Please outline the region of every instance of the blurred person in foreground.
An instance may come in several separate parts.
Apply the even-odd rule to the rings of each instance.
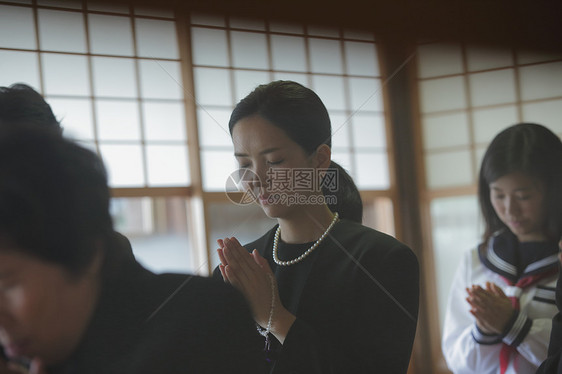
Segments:
[[[35,122],[3,115],[0,123],[0,373],[66,374],[75,373],[258,373],[262,364],[261,344],[248,307],[242,296],[229,286],[210,279],[180,274],[154,275],[136,262],[129,248],[123,247],[113,231],[109,208],[109,191],[104,166],[95,154],[63,138],[55,131],[40,129]]]

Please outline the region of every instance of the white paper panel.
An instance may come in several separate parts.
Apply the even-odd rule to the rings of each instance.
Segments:
[[[108,170],[109,178],[109,183],[111,187],[141,187],[145,185],[141,146],[140,145],[124,145],[100,144],[100,149],[102,158]]]
[[[175,59],[179,58],[178,46],[175,22],[171,21],[135,18],[137,45],[137,52],[140,57],[157,58],[166,58]]]
[[[193,64],[198,65],[223,66],[228,66],[229,64],[227,45],[226,32],[225,30],[220,30],[195,27],[191,27],[192,52]]]
[[[421,108],[423,113],[439,111],[454,110],[466,108],[466,99],[464,82],[462,77],[451,77],[447,78],[435,79],[422,81],[419,83],[420,91]]]
[[[186,141],[186,128],[183,102],[148,102],[144,101],[142,105],[144,120],[144,133],[146,141],[160,141],[165,140]]]
[[[427,184],[429,189],[472,185],[474,182],[472,174],[471,153],[467,150],[461,151],[445,152],[426,155],[426,176]]]
[[[523,104],[523,120],[527,122],[532,122],[541,124],[549,128],[559,135],[562,135],[562,100],[551,100],[551,101]]]
[[[201,156],[203,184],[203,188],[207,191],[225,191],[227,179],[231,173],[238,169],[234,156],[234,150],[230,151],[202,151]]]
[[[128,141],[141,139],[140,128],[139,110],[137,101],[105,100],[97,100],[95,104],[98,128],[98,136],[100,140],[124,140]]]
[[[27,8],[16,6],[0,5],[0,47],[8,48],[29,49],[36,49],[35,29],[33,17],[33,12],[31,8]]]
[[[474,133],[474,139],[476,143],[488,143],[502,130],[509,126],[518,122],[517,115],[517,108],[513,105],[496,108],[478,109],[473,111]]]
[[[490,72],[470,74],[469,79],[471,101],[473,106],[479,106],[499,104],[512,103],[516,101],[516,92],[514,74],[513,69],[508,69],[504,70],[500,70]]]
[[[92,116],[92,105],[90,99],[79,99],[81,98],[66,99],[46,98],[46,100],[50,105],[56,118],[60,121],[63,129],[63,136],[73,139],[90,141],[94,140],[94,136]]]
[[[332,131],[332,148],[333,152],[336,150],[348,150],[350,146],[350,133],[352,128],[351,119],[346,115],[340,113],[330,112],[330,116]]]
[[[15,83],[24,83],[32,87],[38,91],[40,90],[39,75],[39,69],[37,53],[31,52],[8,51],[0,50],[0,71],[3,72],[0,76],[0,86],[9,86]]]
[[[134,60],[122,58],[98,57],[91,57],[94,83],[94,95],[99,96],[127,98],[132,98],[137,97],[137,89]]]
[[[40,48],[46,50],[69,52],[77,52],[82,53],[86,52],[86,41],[83,15],[81,13],[55,10],[38,9]]]
[[[344,93],[344,79],[340,77],[313,75],[313,86],[312,88],[321,99],[328,110],[342,110],[346,109]]]
[[[423,117],[423,137],[424,149],[430,150],[448,147],[465,146],[469,144],[470,138],[468,116],[466,112],[456,112],[456,113],[433,115],[427,115]]]
[[[372,78],[348,78],[350,95],[351,107],[352,111],[360,110],[363,111],[383,111],[382,87],[380,79]]]
[[[43,75],[45,86],[45,91],[47,95],[65,95],[90,96],[90,83],[89,79],[87,57],[85,56],[57,54],[44,53],[41,55],[43,66]]]
[[[487,145],[481,146],[477,146],[475,150],[474,158],[475,160],[475,164],[477,167],[479,172],[481,167],[483,158],[486,151],[488,147],[489,143],[485,144]]]
[[[311,69],[312,73],[330,73],[341,74],[343,73],[342,62],[342,54],[339,41],[313,38],[309,38],[309,45]]]
[[[386,152],[369,153],[365,152],[355,153],[356,171],[356,176],[355,181],[359,189],[388,189],[390,186],[388,170],[388,161]]]
[[[197,117],[200,142],[202,147],[215,146],[219,146],[232,147],[232,142],[228,126],[231,110],[211,109],[203,110],[198,108]]]
[[[229,34],[231,35],[233,62],[233,67],[244,68],[266,69],[269,68],[267,47],[265,34],[259,33],[233,31]]]
[[[521,92],[523,100],[528,100],[548,98],[562,96],[562,62],[556,62],[552,63],[549,63],[531,66],[522,67],[519,69],[521,84]]]
[[[189,185],[188,163],[188,157],[187,146],[183,145],[150,145],[146,145],[147,169],[148,186],[185,186]]]
[[[141,93],[143,98],[158,99],[183,99],[183,84],[180,71],[180,63],[171,61],[143,60],[139,60]]]
[[[352,166],[351,154],[349,152],[345,152],[333,150],[331,159],[341,166],[351,175],[355,182],[357,182],[357,177],[354,169]]]
[[[348,74],[357,75],[376,76],[380,76],[377,54],[375,45],[371,43],[354,42],[346,41],[344,43],[346,63],[346,69]]]
[[[480,242],[482,221],[476,196],[456,196],[431,200],[430,210],[432,225],[432,237],[436,270],[439,316],[442,327],[444,318],[451,285],[459,264],[465,252],[477,246]]]
[[[241,100],[254,90],[257,86],[262,84],[266,84],[270,82],[270,77],[268,72],[253,71],[235,70],[234,73],[234,79],[236,90],[236,94],[235,101],[237,102]]]
[[[231,82],[228,70],[203,68],[194,68],[194,73],[195,93],[198,105],[221,105],[230,107],[233,103],[231,92]]]
[[[353,142],[354,147],[363,149],[382,150],[386,149],[386,139],[384,117],[382,114],[370,114],[356,113],[351,120],[352,124]]]
[[[129,17],[125,17],[94,14],[88,14],[88,21],[91,53],[100,54],[119,55],[132,56],[134,52],[133,46],[132,27]]]
[[[271,42],[272,60],[273,68],[276,70],[286,70],[291,71],[304,72],[307,70],[305,46],[305,39],[301,37],[278,35],[271,35]]]

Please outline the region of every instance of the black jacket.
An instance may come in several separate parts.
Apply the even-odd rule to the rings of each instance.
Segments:
[[[100,299],[92,320],[79,346],[67,361],[56,367],[47,368],[48,374],[127,373],[135,374],[152,373],[181,374],[194,373],[263,373],[263,342],[255,329],[255,325],[243,297],[231,287],[215,280],[191,275],[175,274],[156,275],[145,269],[134,260],[128,241],[123,237],[115,236],[107,252],[103,272],[103,281]]]

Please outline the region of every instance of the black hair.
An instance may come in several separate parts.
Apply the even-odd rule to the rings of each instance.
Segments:
[[[231,134],[236,123],[242,119],[254,115],[258,115],[282,130],[295,142],[301,146],[307,154],[312,154],[321,145],[325,144],[331,147],[331,124],[328,111],[316,93],[300,84],[292,81],[275,81],[268,84],[260,85],[237,104],[232,113],[229,122],[229,129]],[[327,205],[334,212],[338,212],[340,216],[357,222],[362,222],[363,206],[358,189],[349,174],[339,165],[332,161],[329,168],[337,170],[339,177],[337,190],[329,193],[336,195],[336,203]],[[328,196],[328,191],[324,189],[324,194]]]
[[[51,108],[41,95],[31,87],[22,83],[18,83],[7,87],[0,87],[0,120],[6,124],[17,125],[20,123],[24,123],[28,126],[34,125],[51,131],[56,134],[62,134],[62,129]]]
[[[71,274],[80,274],[91,262],[104,240],[112,233],[112,223],[109,211],[109,194],[106,172],[102,162],[96,154],[48,130],[39,130],[35,124],[11,126],[3,120],[0,123],[0,241],[11,244],[15,250],[19,250],[48,262],[54,263],[63,267]]]
[[[484,155],[480,171],[478,191],[480,207],[485,221],[484,241],[487,242],[495,232],[506,227],[497,215],[491,203],[489,185],[501,177],[514,172],[520,172],[526,175],[536,178],[544,183],[545,191],[546,226],[545,231],[549,240],[559,242],[562,233],[562,142],[554,133],[542,125],[531,123],[519,123],[505,129],[494,138]]]

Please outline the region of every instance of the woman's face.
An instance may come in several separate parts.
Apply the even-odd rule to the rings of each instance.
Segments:
[[[9,358],[24,357],[30,359],[39,358],[47,365],[56,364],[67,358],[77,345],[89,321],[97,299],[97,292],[99,283],[97,274],[99,261],[95,260],[85,274],[79,278],[72,277],[60,266],[47,262],[0,244],[0,344]]]
[[[544,184],[535,178],[519,172],[515,172],[501,177],[489,184],[490,190],[490,197],[493,208],[500,219],[517,237],[521,242],[530,241],[540,241],[545,239],[545,224],[546,216],[544,196]]]
[[[287,136],[285,132],[257,114],[240,120],[233,126],[232,139],[234,144],[235,156],[241,169],[248,169],[254,177],[247,185],[253,189],[258,198],[257,200],[267,215],[273,218],[280,218],[304,205],[311,203],[310,195],[320,195],[314,187],[307,188],[306,180],[297,178],[306,178],[313,175],[315,168],[325,168],[329,166],[330,155],[329,147],[325,146],[309,156],[302,147]]]

